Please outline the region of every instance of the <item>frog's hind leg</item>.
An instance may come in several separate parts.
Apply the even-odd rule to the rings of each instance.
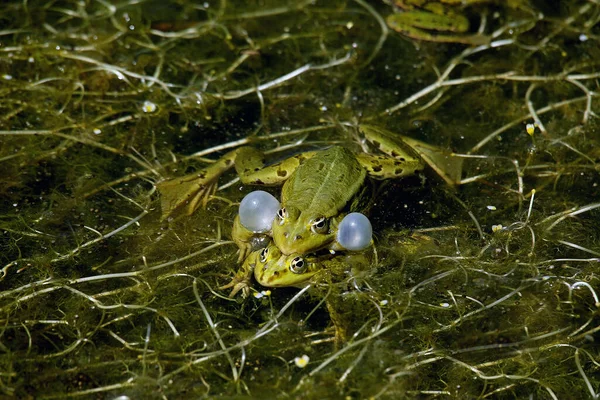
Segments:
[[[462,173],[462,169],[464,158],[458,156],[450,152],[409,137],[401,136],[403,141],[417,152],[426,163],[448,184],[452,186],[460,184]]]
[[[243,183],[269,186],[283,183],[300,164],[308,158],[314,156],[315,152],[308,152],[296,155],[274,165],[265,167],[264,156],[261,151],[251,147],[241,147],[227,153],[214,163],[199,171],[185,176],[166,180],[159,182],[156,186],[161,195],[161,201],[162,219],[183,215],[190,215],[199,207],[205,207],[208,201],[216,190],[218,179],[234,165],[237,173]]]
[[[383,180],[384,179],[399,178],[411,176],[423,169],[423,164],[420,159],[413,160],[399,159],[392,158],[384,155],[375,155],[364,153],[356,155],[358,160],[372,178]]]
[[[370,176],[379,179],[398,178],[411,175],[423,169],[424,163],[428,165],[445,181],[452,186],[459,184],[462,173],[463,158],[459,157],[444,149],[404,136],[386,130],[377,126],[363,124],[359,127],[366,139],[378,149],[389,157],[380,155],[360,154],[357,158],[368,171]]]
[[[318,152],[314,151],[309,151],[294,155],[281,161],[265,167],[262,153],[255,149],[251,148],[244,148],[244,153],[239,155],[236,161],[236,169],[241,181],[245,184],[249,184],[269,186],[279,185],[286,181],[300,165],[306,160],[313,157]]]
[[[233,166],[236,156],[240,149],[229,152],[212,164],[197,172],[182,177],[178,177],[162,181],[156,184],[156,188],[160,192],[161,198],[161,219],[183,215],[190,215],[200,206],[205,207],[211,196],[215,193],[219,177]]]

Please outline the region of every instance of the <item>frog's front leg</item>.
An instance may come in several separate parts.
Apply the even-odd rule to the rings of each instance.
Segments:
[[[232,288],[232,290],[228,297],[233,298],[238,292],[242,291],[242,297],[246,298],[250,292],[250,285],[252,276],[261,252],[260,250],[252,253],[247,257],[240,268],[229,283],[218,288],[221,290]]]
[[[252,250],[252,240],[258,235],[251,231],[246,228],[241,224],[239,215],[236,215],[232,228],[231,236],[233,240],[239,248],[238,263],[240,263],[246,259]]]

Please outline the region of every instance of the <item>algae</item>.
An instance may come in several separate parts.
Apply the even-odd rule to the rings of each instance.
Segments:
[[[384,18],[397,10],[387,1],[177,1],[4,1],[0,5],[0,247],[0,394],[20,398],[385,398],[597,398],[600,392],[599,353],[600,178],[598,171],[599,4],[593,1],[531,2],[533,13],[519,13],[496,2],[467,7],[462,10],[492,41],[476,46],[419,42],[387,29]],[[161,221],[156,182],[197,171],[228,150],[247,143],[281,156],[337,143],[359,150],[358,123],[372,124],[449,149],[465,159],[462,185],[452,190],[432,173],[382,186],[372,214],[378,256],[370,273],[335,286],[275,289],[245,300],[231,300],[219,289],[237,269],[236,247],[228,237],[238,201],[252,189],[233,181],[221,187],[207,205],[185,220]],[[354,316],[350,340],[336,348],[323,296],[329,296]]]

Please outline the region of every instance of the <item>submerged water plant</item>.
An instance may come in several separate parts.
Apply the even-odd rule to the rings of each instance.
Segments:
[[[407,38],[389,29],[385,19],[396,11],[389,1],[344,0],[326,1],[107,1],[7,1],[0,3],[0,208],[0,394],[20,398],[214,398],[218,397],[371,398],[597,398],[599,393],[599,241],[598,103],[600,6],[597,1],[530,2],[531,13],[520,13],[497,2],[462,8],[473,32],[490,39],[480,44],[432,43]],[[371,216],[376,254],[369,269],[356,274],[329,275],[301,289],[253,287],[255,295],[234,300],[220,289],[237,269],[237,246],[228,239],[239,201],[254,188],[239,183],[233,172],[190,217],[162,219],[156,184],[201,170],[227,151],[246,145],[258,146],[272,162],[303,151],[339,145],[360,151],[359,124],[369,124],[443,148],[465,161],[459,186],[451,188],[431,170],[406,181],[378,186]],[[331,318],[347,319],[344,343],[334,343]]]

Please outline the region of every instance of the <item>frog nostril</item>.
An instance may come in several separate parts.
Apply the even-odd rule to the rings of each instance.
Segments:
[[[284,231],[283,236],[287,238],[289,235],[289,233],[285,232]]]
[[[302,236],[300,235],[296,235],[295,238],[295,240],[301,240],[302,238]]]

